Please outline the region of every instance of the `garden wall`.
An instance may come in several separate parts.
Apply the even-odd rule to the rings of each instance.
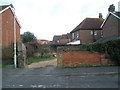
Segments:
[[[98,52],[91,52],[86,50],[86,48],[82,48],[79,46],[61,46],[57,48],[57,61],[58,67],[69,67],[84,66],[94,66],[109,65],[114,63],[109,59],[106,58],[106,55]]]

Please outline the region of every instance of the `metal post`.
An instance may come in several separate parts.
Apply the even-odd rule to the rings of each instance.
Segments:
[[[16,23],[15,14],[14,16],[14,65],[15,69],[17,66],[17,62],[16,51]]]

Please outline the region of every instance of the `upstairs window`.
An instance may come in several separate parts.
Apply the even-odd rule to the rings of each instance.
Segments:
[[[79,31],[78,31],[76,36],[78,40],[79,36]]]
[[[103,30],[101,30],[101,37],[103,37]]]
[[[91,31],[91,35],[93,35],[93,31]]]
[[[58,41],[57,39],[57,43],[60,43],[59,39]]]
[[[94,31],[94,35],[97,35],[97,31]]]
[[[72,39],[74,39],[74,33],[72,33]]]
[[[91,35],[94,35],[92,34],[97,35],[97,31],[91,31]]]

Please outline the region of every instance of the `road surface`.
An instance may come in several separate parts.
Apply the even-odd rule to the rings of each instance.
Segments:
[[[70,68],[57,68],[53,67],[39,68],[35,68],[17,69],[3,69],[3,88],[118,88],[118,67],[116,66],[112,66],[110,67],[88,67]]]

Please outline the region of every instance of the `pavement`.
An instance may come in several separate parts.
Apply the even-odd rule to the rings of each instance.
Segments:
[[[2,83],[3,88],[117,88],[119,87],[118,82],[118,74],[119,67],[115,66],[109,66],[105,67],[88,67],[70,68],[58,68],[52,67],[38,68],[34,68],[16,69],[3,69],[3,78]]]

